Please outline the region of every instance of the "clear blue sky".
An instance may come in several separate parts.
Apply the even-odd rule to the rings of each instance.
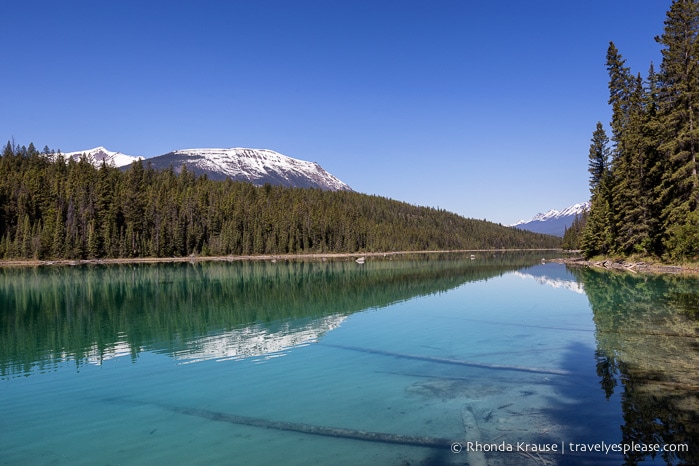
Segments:
[[[588,199],[587,153],[596,121],[609,122],[605,56],[609,41],[614,41],[634,73],[646,74],[651,60],[660,65],[660,51],[653,38],[661,33],[670,0],[502,1],[442,0],[420,1],[285,1],[22,1],[5,2],[0,8],[5,29],[0,46],[0,138],[68,152],[102,146],[131,155],[155,156],[177,149],[200,147],[250,147],[271,149],[295,158],[315,161],[358,191],[508,224],[554,207],[559,209]]]

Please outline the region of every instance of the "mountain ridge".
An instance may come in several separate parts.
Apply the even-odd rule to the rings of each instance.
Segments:
[[[139,160],[151,165],[155,170],[166,170],[171,168],[179,174],[184,166],[197,176],[206,175],[209,179],[223,181],[229,178],[235,181],[247,181],[259,186],[268,184],[290,187],[313,188],[334,191],[353,191],[350,186],[328,172],[316,162],[311,162],[290,157],[272,150],[236,147],[232,148],[200,148],[175,150],[162,155],[147,158],[140,156],[132,156],[109,150],[102,146],[91,149],[60,154],[65,158],[71,158],[77,161],[84,156],[97,168],[103,163],[124,169]]]
[[[259,186],[268,183],[274,185],[290,187],[315,188],[333,191],[352,191],[351,187],[324,169],[316,162],[311,162],[290,157],[272,150],[235,147],[236,148],[205,148],[176,150],[163,155],[146,159],[156,169],[167,169],[171,167],[179,173],[183,164],[197,176],[204,175],[213,180],[224,180],[228,178],[238,181],[247,181]]]
[[[129,165],[134,161],[145,160],[145,157],[127,155],[120,152],[111,151],[102,146],[100,146],[90,149],[64,153],[60,154],[66,159],[72,159],[78,162],[82,156],[86,156],[91,163],[98,167],[104,162],[117,168]]]
[[[569,206],[561,210],[552,209],[544,213],[539,213],[529,220],[521,220],[511,225],[513,227],[529,231],[563,237],[566,228],[569,228],[576,216],[581,214],[590,208],[590,202],[587,201]]]

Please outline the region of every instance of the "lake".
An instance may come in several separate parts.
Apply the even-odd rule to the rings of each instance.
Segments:
[[[542,253],[478,253],[474,256],[453,254],[370,257],[361,265],[351,259],[25,267],[0,269],[0,463],[16,465],[198,464],[285,465],[466,465],[699,464],[699,282],[694,278],[613,273],[542,262]]]

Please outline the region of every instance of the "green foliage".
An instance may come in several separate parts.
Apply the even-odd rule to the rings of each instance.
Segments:
[[[671,452],[657,455],[666,464],[699,464],[697,441],[699,434],[696,399],[698,353],[696,349],[696,336],[699,331],[699,323],[696,317],[699,304],[699,282],[696,278],[670,274],[633,274],[589,268],[571,268],[572,272],[583,286],[591,307],[596,329],[597,348],[596,352],[597,368],[601,386],[609,397],[615,392],[621,395],[624,424],[621,428],[621,442],[643,441],[647,444],[660,442],[689,444],[689,451],[682,453]],[[649,454],[640,452],[627,458],[627,464],[640,464]]]
[[[265,185],[259,188],[248,183],[211,181],[204,177],[196,178],[184,168],[178,176],[173,170],[156,171],[139,160],[124,171],[104,165],[97,169],[86,159],[65,161],[45,151],[14,149],[9,142],[0,160],[0,257],[28,259],[75,259],[209,255],[283,254],[334,252],[525,248],[557,248],[560,240],[554,237],[517,230],[485,221],[468,219],[443,210],[416,206],[380,197],[350,192],[336,192]]]
[[[699,178],[697,174],[699,143],[699,3],[695,0],[675,0],[668,11],[664,34],[656,39],[663,47],[663,58],[659,74],[651,65],[647,80],[632,75],[614,44],[610,43],[607,55],[607,69],[609,73],[609,103],[612,108],[612,157],[607,180],[600,176],[603,164],[603,130],[598,122],[589,156],[590,186],[592,194],[590,215],[581,237],[581,247],[586,256],[611,253],[621,255],[640,254],[680,260],[699,258]]]
[[[592,138],[588,157],[589,159],[588,170],[590,173],[590,191],[593,192],[600,183],[603,177],[608,173],[609,169],[610,150],[609,149],[609,139],[601,122],[597,122],[596,128]]]
[[[608,254],[614,237],[612,217],[612,202],[610,184],[611,176],[606,176],[592,195],[590,211],[580,236],[580,248],[587,257],[603,254]]]
[[[588,211],[583,211],[581,215],[576,215],[570,227],[565,230],[561,248],[569,250],[578,250],[581,248],[582,234],[586,224],[589,213]]]

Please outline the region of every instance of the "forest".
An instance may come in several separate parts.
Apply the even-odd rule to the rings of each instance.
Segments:
[[[7,143],[0,157],[0,259],[32,259],[36,260],[208,256],[342,252],[373,252],[474,249],[558,248],[560,238],[523,231],[482,220],[468,219],[441,209],[416,206],[382,197],[351,192],[337,192],[266,185],[259,188],[247,182],[215,181],[195,176],[184,167],[179,174],[172,169],[157,171],[141,160],[124,170],[103,164],[96,168],[88,158],[67,159],[46,147],[40,152],[32,145],[19,147],[12,141]]]
[[[646,78],[632,72],[614,43],[610,42],[606,58],[606,66],[609,77],[609,104],[611,108],[610,137],[601,121],[595,126],[588,155],[590,179],[591,210],[566,231],[564,243],[567,248],[580,248],[585,256],[630,256],[653,257],[674,261],[696,260],[699,256],[699,186],[697,153],[699,149],[699,3],[695,0],[674,0],[667,13],[663,34],[654,39],[661,46],[662,60],[657,71],[651,62]]]

